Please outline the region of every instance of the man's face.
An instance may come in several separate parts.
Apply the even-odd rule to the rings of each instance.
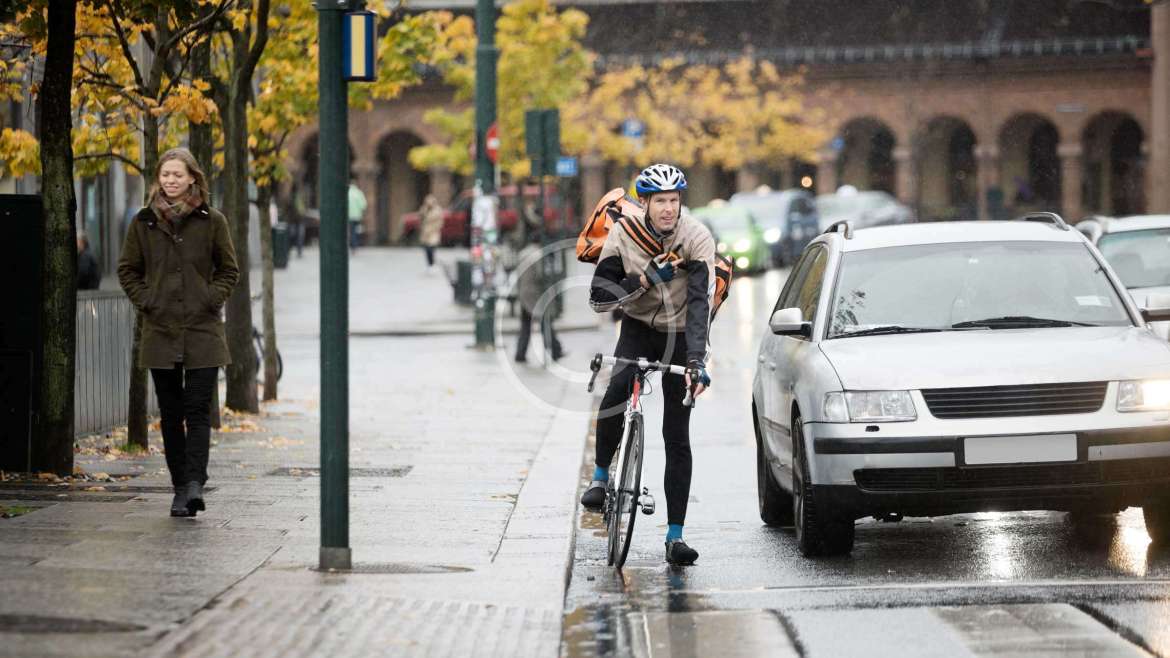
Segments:
[[[681,194],[677,191],[654,193],[646,202],[647,214],[653,227],[661,233],[668,233],[674,230],[679,219],[681,203]]]

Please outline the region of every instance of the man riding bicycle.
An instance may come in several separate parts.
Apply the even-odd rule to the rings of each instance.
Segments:
[[[682,211],[682,192],[688,187],[682,170],[667,164],[654,164],[641,171],[634,186],[645,212],[645,220],[615,223],[604,244],[592,282],[590,306],[600,314],[621,307],[624,315],[614,356],[632,359],[643,358],[687,366],[686,378],[663,374],[663,436],[666,444],[665,489],[669,525],[666,540],[666,560],[672,564],[693,564],[699,554],[682,540],[692,469],[689,430],[690,408],[682,403],[689,387],[697,398],[710,383],[705,366],[711,303],[714,287],[715,242],[706,227]],[[623,409],[629,397],[634,368],[616,368],[600,405],[596,429],[595,473],[581,500],[583,507],[598,512],[604,504],[608,470],[623,433]]]

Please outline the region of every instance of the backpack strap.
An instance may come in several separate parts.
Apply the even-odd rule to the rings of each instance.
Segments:
[[[620,214],[616,221],[632,239],[634,243],[648,255],[652,257],[655,257],[661,254],[663,250],[662,244],[657,240],[642,226],[638,220]]]

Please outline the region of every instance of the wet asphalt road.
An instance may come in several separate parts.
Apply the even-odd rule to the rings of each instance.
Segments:
[[[1013,655],[1152,655],[1170,656],[1170,552],[1150,546],[1140,509],[1132,508],[1087,530],[1069,524],[1064,513],[1038,512],[996,513],[907,519],[897,524],[858,520],[856,544],[851,556],[810,561],[799,554],[791,530],[764,527],[758,516],[750,396],[756,351],[787,271],[773,271],[763,276],[739,279],[713,328],[713,388],[701,398],[692,418],[693,482],[685,538],[701,555],[695,567],[671,568],[664,563],[665,501],[662,491],[661,397],[655,393],[645,400],[647,446],[643,480],[659,503],[656,515],[639,517],[628,563],[620,576],[605,561],[605,534],[599,514],[579,514],[575,559],[565,609],[562,655],[704,656],[709,655],[897,656]],[[591,447],[581,471],[584,479],[592,469]],[[612,351],[612,338],[600,349]]]

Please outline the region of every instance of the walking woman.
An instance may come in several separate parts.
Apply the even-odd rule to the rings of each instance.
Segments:
[[[207,479],[210,438],[210,404],[219,368],[231,362],[220,312],[240,275],[228,224],[223,214],[211,208],[206,177],[189,150],[178,148],[166,151],[159,160],[148,202],[129,225],[117,270],[120,284],[143,319],[139,358],[141,367],[150,368],[158,399],[167,464],[175,491],[170,516],[193,516],[204,508],[203,487]]]
[[[419,211],[420,219],[420,232],[419,241],[425,250],[428,268],[428,273],[432,271],[435,263],[435,249],[439,246],[441,239],[441,231],[443,224],[443,209],[434,194],[428,194],[424,200],[423,204]]]

